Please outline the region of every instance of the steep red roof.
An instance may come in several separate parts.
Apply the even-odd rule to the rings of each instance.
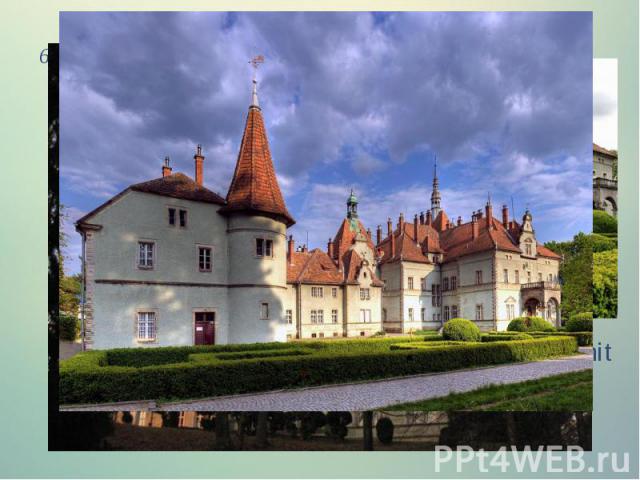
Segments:
[[[220,212],[232,212],[236,211],[259,212],[281,219],[288,226],[294,225],[295,221],[287,209],[277,180],[269,148],[266,131],[260,108],[256,106],[251,106],[248,113],[244,132],[232,181],[226,198],[227,204]]]
[[[562,257],[548,248],[540,244],[537,244],[536,248],[538,255],[549,258],[556,259],[560,260]]]
[[[381,287],[385,285],[377,276],[374,270],[369,267],[364,265],[364,261],[355,250],[348,250],[343,257],[344,273],[344,279],[345,283],[358,283],[358,277],[362,268],[365,268],[371,277],[373,286]]]
[[[444,210],[441,210],[436,217],[432,224],[433,228],[438,231],[440,232],[444,231],[447,227],[449,220]]]
[[[334,261],[342,257],[352,245],[357,234],[361,233],[367,241],[367,243],[373,252],[375,249],[373,243],[367,234],[367,231],[363,224],[357,219],[352,220],[345,218],[341,224],[333,240],[333,245]]]
[[[343,275],[338,269],[336,265],[325,252],[319,249],[315,249],[307,253],[294,252],[293,264],[288,269],[288,282],[293,283],[333,284],[340,285],[343,281]],[[302,267],[294,265],[299,260],[303,260]]]
[[[593,151],[596,152],[607,155],[612,157],[617,158],[617,153],[614,151],[606,149],[594,143],[593,144]]]
[[[167,176],[144,182],[132,185],[96,208],[78,220],[77,224],[83,223],[102,210],[116,201],[130,191],[135,191],[160,195],[179,199],[223,205],[225,204],[225,200],[218,194],[200,185],[186,175],[178,172]]]

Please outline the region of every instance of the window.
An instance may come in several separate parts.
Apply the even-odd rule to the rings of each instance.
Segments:
[[[322,332],[320,332],[318,336],[320,337],[318,338],[324,338],[324,333]]]
[[[427,290],[427,286],[426,277],[422,277],[424,278],[421,278],[421,289],[422,291],[426,291]]]
[[[176,220],[176,212],[175,208],[168,208],[168,221],[170,226],[175,226]]]
[[[337,309],[333,309],[331,313],[331,318],[333,324],[338,323],[338,311]]]
[[[541,272],[538,272],[538,281],[541,282],[542,282],[543,278],[543,276]]]
[[[360,321],[363,323],[370,323],[371,321],[371,310],[367,309],[361,309],[360,312]]]
[[[421,321],[423,321],[423,323],[426,319],[426,308],[421,308]]]
[[[437,317],[435,313],[432,315],[432,319],[434,323],[435,322],[437,321]]]
[[[414,321],[414,310],[413,308],[409,308],[408,311],[408,317],[409,321]]]
[[[445,306],[444,309],[444,320],[447,321],[450,319],[450,308],[449,306]]]
[[[262,302],[260,308],[260,318],[264,320],[269,319],[269,304],[265,302]]]
[[[414,287],[414,281],[413,277],[408,277],[408,289],[412,290]]]
[[[212,247],[198,247],[198,259],[199,271],[204,272],[212,272]]]
[[[482,283],[482,271],[480,270],[475,272],[476,284],[477,285],[483,284]]]
[[[548,282],[553,282],[553,276],[552,274],[548,274]]]
[[[531,283],[531,271],[527,271],[527,283]]]
[[[323,298],[323,287],[312,287],[311,290],[311,296],[315,298]]]
[[[449,288],[449,278],[447,277],[446,276],[443,280],[443,291],[447,291]]]
[[[529,237],[529,239],[525,240],[525,254],[528,256],[532,256],[532,241]]]
[[[261,257],[273,257],[273,241],[269,239],[257,238],[256,241],[256,256]]]
[[[155,312],[138,312],[137,317],[137,339],[140,341],[151,341],[155,340],[156,336],[156,316]]]
[[[317,310],[317,323],[322,324],[324,323],[323,314],[323,310]]]
[[[478,304],[477,306],[476,304],[476,311],[475,320],[477,321],[481,321],[483,318],[483,306],[482,304]]]
[[[519,284],[520,283],[519,272],[518,270],[515,270],[515,283]]]
[[[312,324],[316,324],[317,322],[317,311],[315,310],[311,310],[310,313],[310,320]]]
[[[509,278],[508,271],[509,270],[505,269],[503,271],[503,282],[505,283],[509,283]]]
[[[439,284],[436,284],[436,306],[440,306],[441,304],[441,289]]]
[[[457,278],[456,276],[452,276],[450,280],[450,284],[451,290],[456,290],[457,286]]]
[[[287,324],[292,324],[292,310],[288,309],[285,311],[285,315]]]
[[[432,284],[431,292],[432,300],[432,306],[436,306],[437,304],[437,289],[436,284]]]
[[[179,226],[182,227],[186,227],[187,225],[187,211],[185,210],[179,210]]]
[[[368,288],[360,288],[360,300],[370,300],[370,289]]]
[[[154,264],[154,242],[139,242],[138,245],[139,245],[138,268],[149,269],[153,268]]]
[[[515,317],[515,308],[514,304],[508,304],[506,305],[507,309],[507,319],[510,320],[514,319]]]
[[[439,312],[437,315],[437,321],[440,322],[441,322],[441,315]]]
[[[332,297],[335,298],[337,297],[337,290],[339,290],[335,287],[334,286],[331,290],[332,294]]]
[[[458,309],[457,305],[452,305],[451,308],[451,314],[452,318],[458,318]]]

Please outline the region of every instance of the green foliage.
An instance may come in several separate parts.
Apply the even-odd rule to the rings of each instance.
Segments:
[[[617,219],[605,212],[600,210],[593,210],[593,233],[617,233]]]
[[[613,237],[609,235],[595,234],[595,232],[592,236],[593,244],[593,253],[617,249],[617,237]]]
[[[562,336],[569,336],[575,338],[579,346],[592,346],[593,342],[593,336],[592,332],[585,331],[587,332],[533,332],[529,334],[534,338],[541,338],[553,336],[553,337]]]
[[[377,437],[380,442],[385,445],[391,444],[393,440],[394,430],[394,425],[391,419],[387,417],[381,417],[376,424],[376,431]]]
[[[461,318],[454,318],[444,324],[442,335],[445,340],[460,341],[465,341],[476,342],[480,341],[480,330],[476,324],[469,320]]]
[[[256,358],[271,358],[285,356],[290,356],[307,355],[313,353],[312,349],[289,348],[288,349],[276,350],[265,350],[249,351],[233,352],[211,353],[199,353],[189,354],[188,357],[189,361],[202,362],[211,362],[217,360],[234,360]]]
[[[79,275],[67,276],[62,273],[59,278],[59,310],[70,315],[78,315],[78,308],[80,300],[80,288],[81,284]]]
[[[592,312],[584,312],[572,316],[566,325],[566,330],[569,332],[589,332],[593,331],[593,316]]]
[[[618,250],[611,250],[605,252],[595,253],[593,256],[593,315],[597,318],[613,318],[617,317],[617,308],[618,286],[617,270]]]
[[[525,316],[523,317],[518,317],[512,320],[507,327],[507,331],[526,332],[553,332],[555,329],[552,324],[540,317],[530,316]]]
[[[573,314],[592,310],[593,298],[593,287],[592,283],[593,269],[593,239],[591,235],[579,233],[571,241],[561,242],[548,242],[544,245],[564,258],[560,266],[559,276],[562,282],[562,313],[563,321],[566,322]]]
[[[106,361],[113,351],[98,351],[84,352],[62,362],[60,366],[59,392],[61,403],[87,403],[152,399],[173,399],[196,398],[326,384],[330,382],[344,382],[445,371],[480,366],[532,360],[570,354],[576,351],[577,343],[573,337],[565,336],[527,340],[453,345],[439,345],[437,341],[431,348],[403,350],[390,350],[391,342],[383,343],[383,339],[370,341],[379,349],[353,348],[349,351],[323,348],[320,341],[314,354],[297,356],[202,362],[188,362],[188,353],[198,353],[198,347],[176,347],[148,349],[134,349],[140,358],[147,354],[157,359],[167,359],[154,351],[185,349],[185,360],[179,363],[152,365],[138,359],[139,364],[149,364],[137,368],[129,366],[107,366]],[[312,342],[295,342],[309,346]],[[121,353],[117,360],[124,360]],[[347,342],[334,342],[339,345]]]
[[[59,324],[59,336],[60,340],[70,341],[74,341],[78,334],[80,329],[79,320],[75,316],[71,315],[64,314],[60,314],[58,318]]]
[[[482,342],[509,341],[518,340],[525,340],[533,338],[532,336],[526,333],[515,333],[511,334],[483,334],[481,338]]]

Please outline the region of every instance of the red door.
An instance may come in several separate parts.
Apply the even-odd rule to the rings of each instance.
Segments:
[[[213,345],[215,342],[215,312],[196,312],[195,315],[195,336],[194,334],[195,345]]]

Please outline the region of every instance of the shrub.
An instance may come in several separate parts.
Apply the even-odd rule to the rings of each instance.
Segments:
[[[523,340],[531,339],[534,338],[530,335],[525,333],[514,333],[512,334],[485,334],[481,336],[481,341],[484,342],[506,341]]]
[[[137,368],[126,366],[104,366],[107,352],[95,351],[79,354],[61,363],[59,381],[60,402],[64,404],[155,399],[173,399],[196,398],[326,384],[328,379],[336,383],[452,370],[480,366],[532,360],[574,353],[577,348],[576,338],[565,336],[527,340],[438,346],[429,348],[367,352],[338,353],[320,350],[311,355],[265,359],[251,359],[196,363],[192,362],[148,366]]]
[[[617,275],[617,267],[618,253],[617,249],[593,254],[593,313],[596,318],[615,318],[617,314],[618,280]]]
[[[603,211],[597,210],[593,210],[593,233],[617,233],[617,219]]]
[[[384,417],[380,418],[376,424],[376,431],[377,437],[382,444],[386,445],[391,444],[393,440],[394,430],[394,425],[391,419]]]
[[[532,332],[530,335],[534,338],[543,338],[553,336],[569,336],[575,338],[577,342],[578,346],[592,346],[593,342],[593,336],[592,332]]]
[[[593,247],[593,252],[599,252],[617,249],[617,238],[615,237],[612,238],[610,233],[606,235],[593,233],[592,235]]]
[[[523,317],[518,317],[512,320],[507,327],[507,331],[526,332],[535,332],[539,331],[544,332],[551,332],[556,330],[551,323],[540,317],[533,317],[525,316]]]
[[[75,340],[80,330],[79,325],[79,320],[75,317],[71,315],[61,314],[59,316],[59,336],[60,340],[71,341]]]
[[[445,340],[462,341],[471,341],[476,342],[480,341],[480,330],[472,321],[461,318],[454,318],[444,324],[442,335]]]
[[[572,316],[566,325],[566,331],[571,332],[593,332],[593,316],[592,312],[584,312]]]

